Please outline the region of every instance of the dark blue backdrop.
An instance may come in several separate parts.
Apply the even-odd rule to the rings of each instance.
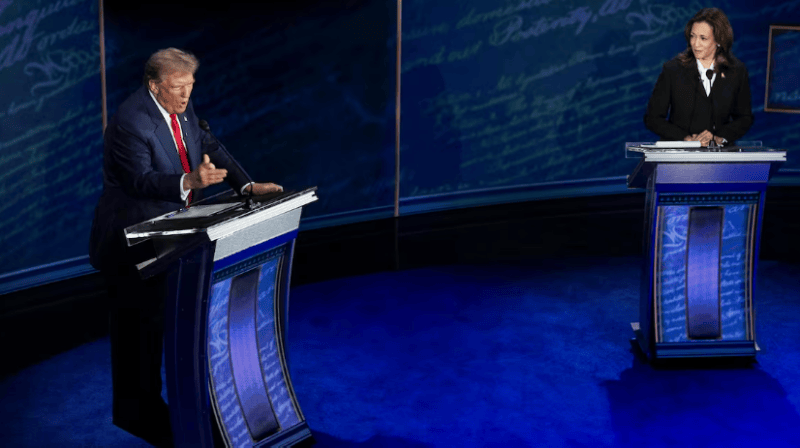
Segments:
[[[451,4],[421,0],[409,0],[403,3],[401,158],[402,162],[401,197],[406,197],[498,187],[621,176],[631,172],[633,162],[622,157],[624,142],[657,140],[643,125],[643,111],[663,63],[687,47],[682,33],[687,20],[706,4],[695,1],[610,0],[584,1],[520,0],[500,2],[481,0],[467,0]],[[800,19],[800,2],[781,0],[721,0],[714,3],[728,15],[736,34],[733,52],[749,67],[755,123],[744,140],[763,140],[766,145],[784,148],[796,146],[800,132],[797,117],[763,112],[769,24]],[[800,167],[800,160],[790,155],[786,168]]]
[[[0,203],[0,274],[27,267],[85,255],[88,251],[88,239],[93,208],[101,188],[102,123],[101,119],[98,5],[96,0],[0,0],[0,165],[0,191],[3,199]]]
[[[696,1],[634,0],[466,0],[458,2],[403,1],[401,83],[401,203],[433,201],[469,206],[480,202],[463,194],[483,194],[483,202],[504,200],[496,193],[539,186],[538,195],[563,195],[562,184],[589,179],[600,180],[613,191],[622,191],[633,162],[624,158],[623,142],[655,140],[642,124],[644,108],[662,64],[685,47],[682,31],[686,20],[704,5]],[[154,50],[171,46],[192,50],[201,60],[193,99],[198,113],[257,180],[278,182],[291,189],[318,185],[320,201],[307,207],[305,225],[325,225],[392,215],[395,177],[396,1],[384,0],[224,2],[200,9],[196,3],[143,1],[105,3],[107,85],[109,115],[140,85],[144,61]],[[4,197],[0,222],[0,274],[86,254],[92,211],[101,187],[101,143],[97,4],[96,0],[0,0],[0,158],[4,163],[0,184]],[[734,52],[749,68],[756,121],[746,138],[793,151],[800,137],[797,114],[764,113],[768,29],[771,23],[800,23],[800,0],[720,0],[715,4],[728,13],[736,33]],[[797,170],[800,162],[791,151],[785,168]],[[570,194],[597,194],[599,186],[573,190]]]

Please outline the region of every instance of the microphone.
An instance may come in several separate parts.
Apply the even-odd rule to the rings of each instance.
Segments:
[[[200,119],[198,122],[199,127],[209,135],[213,138],[217,145],[220,145],[220,143],[217,139],[211,132],[210,127],[207,121],[205,120]]]

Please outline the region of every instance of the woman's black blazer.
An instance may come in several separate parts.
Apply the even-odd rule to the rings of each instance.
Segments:
[[[664,64],[649,101],[644,119],[645,126],[663,140],[680,141],[690,134],[690,124],[694,118],[693,111],[700,82],[700,75],[695,61],[689,66],[683,65],[676,57]],[[753,122],[748,72],[744,64],[732,57],[731,64],[716,77],[710,94],[713,104],[713,118],[716,128],[715,135],[720,136],[731,142],[740,139],[749,129]]]

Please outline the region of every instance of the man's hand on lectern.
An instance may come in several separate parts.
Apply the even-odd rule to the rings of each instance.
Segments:
[[[283,192],[283,187],[274,183],[254,183],[244,188],[245,194],[249,194],[252,192],[253,195],[263,195],[276,192]]]

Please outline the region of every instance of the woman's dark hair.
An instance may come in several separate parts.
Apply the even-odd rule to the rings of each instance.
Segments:
[[[733,30],[727,17],[719,8],[704,8],[697,12],[686,24],[684,31],[687,47],[678,57],[682,64],[689,66],[695,64],[695,57],[692,50],[690,40],[692,28],[695,23],[705,22],[712,28],[714,39],[718,45],[715,56],[714,66],[716,71],[720,71],[726,69],[732,62],[733,56],[731,52],[734,36]]]

